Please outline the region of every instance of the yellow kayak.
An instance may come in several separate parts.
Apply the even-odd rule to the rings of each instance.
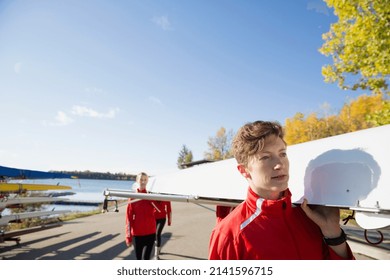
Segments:
[[[69,186],[60,185],[56,185],[36,184],[29,184],[9,183],[0,183],[0,192],[14,192],[31,191],[35,191],[56,190],[68,190],[73,188]]]

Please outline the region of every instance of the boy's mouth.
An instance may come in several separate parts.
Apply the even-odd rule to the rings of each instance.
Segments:
[[[273,179],[281,180],[286,178],[288,176],[286,175],[280,175],[271,177]]]

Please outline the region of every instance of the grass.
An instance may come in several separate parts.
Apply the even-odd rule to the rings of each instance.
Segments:
[[[10,223],[2,230],[9,231],[23,229],[31,227],[44,225],[52,223],[56,223],[59,221],[63,221],[63,222],[72,220],[102,213],[102,209],[103,205],[102,204],[96,209],[91,211],[81,212],[71,212],[64,214],[59,217],[53,218],[47,218],[43,219],[39,217],[27,219],[21,221],[16,223]],[[33,204],[32,208],[24,209],[13,209],[14,213],[22,212],[27,210],[38,209],[40,208],[41,204]],[[122,199],[117,201],[118,205],[123,205],[121,204],[127,203],[127,199]],[[114,205],[111,201],[108,205],[111,209]]]
[[[350,210],[341,209],[340,212],[340,220],[344,222],[343,220],[352,215],[354,211]],[[350,220],[349,218],[348,225],[352,225],[357,226],[357,224],[354,218],[351,218]]]
[[[96,210],[85,212],[72,212],[68,214],[66,214],[60,218],[62,222],[63,221],[67,221],[80,218],[87,217],[93,215],[99,214],[101,213],[101,209],[96,209]]]
[[[25,219],[20,222],[14,223],[10,223],[6,226],[4,230],[6,231],[10,231],[28,228],[36,226],[46,225],[47,224],[56,223],[59,221],[68,221],[89,216],[94,215],[101,213],[101,209],[97,209],[95,210],[84,212],[71,212],[55,218],[47,218],[43,219],[38,217],[36,218]]]

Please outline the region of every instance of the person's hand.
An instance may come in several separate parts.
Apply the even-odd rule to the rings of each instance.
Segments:
[[[127,247],[131,247],[132,246],[132,242],[130,241],[126,241],[126,243]]]
[[[324,236],[328,238],[334,238],[340,236],[341,232],[340,223],[340,213],[339,208],[322,206],[318,205],[314,206],[309,206],[307,199],[304,199],[303,203],[301,204],[301,208],[311,220],[319,226]]]
[[[302,209],[310,219],[320,227],[322,233],[325,238],[337,238],[342,234],[342,230],[340,226],[340,213],[339,209],[335,207],[317,206],[308,207],[308,202],[305,198],[301,206]],[[344,259],[353,258],[349,254],[347,243],[343,242],[342,244],[332,246],[333,251],[338,255]]]

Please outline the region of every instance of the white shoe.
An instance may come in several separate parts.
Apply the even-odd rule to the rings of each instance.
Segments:
[[[161,251],[161,247],[157,247],[156,245],[155,250],[155,259],[157,260],[161,259],[159,257]]]

